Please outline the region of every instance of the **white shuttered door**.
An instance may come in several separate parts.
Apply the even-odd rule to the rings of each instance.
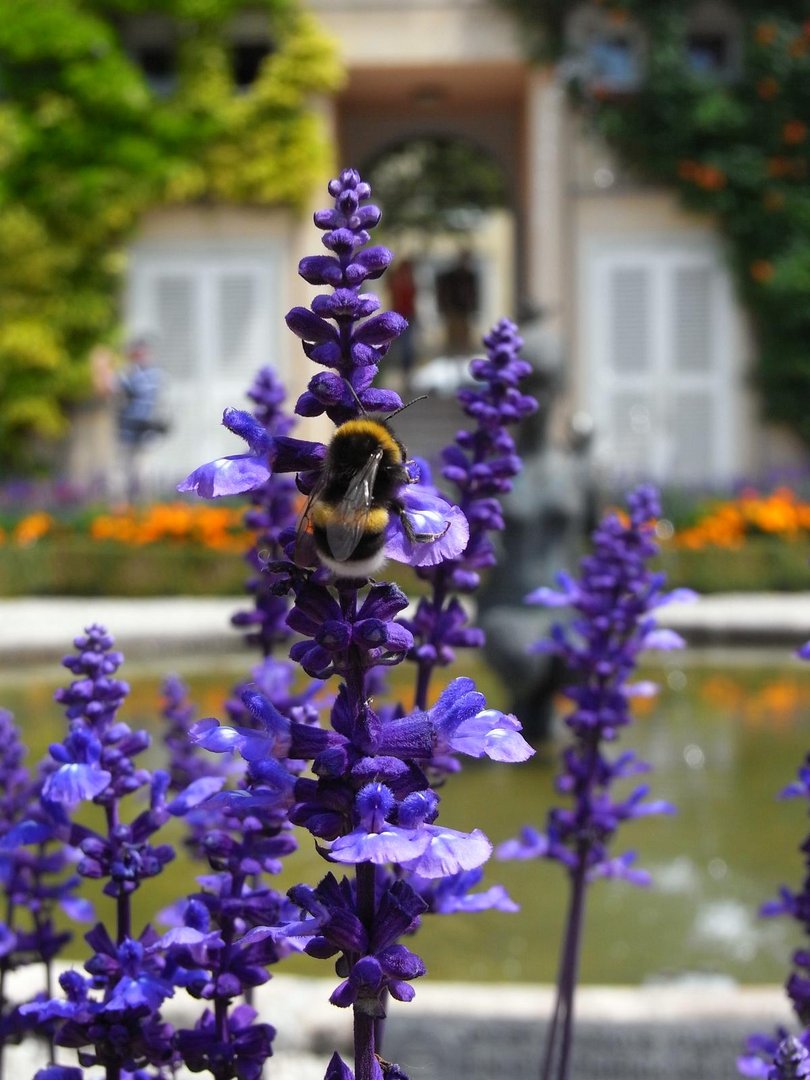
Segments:
[[[727,478],[733,473],[731,420],[734,390],[732,308],[727,274],[709,245],[689,249],[664,245],[634,248],[598,247],[587,256],[585,310],[588,314],[586,337],[590,407],[597,425],[597,445],[602,462],[623,478],[649,477],[664,482],[703,482]]]
[[[224,407],[248,408],[245,394],[259,366],[270,363],[278,369],[280,327],[284,324],[277,259],[269,255],[204,252],[197,257],[178,258],[159,251],[141,250],[133,255],[129,285],[127,321],[132,333],[154,334],[158,361],[165,374],[164,409],[171,417],[169,436],[154,441],[145,468],[153,483],[169,488],[200,463],[221,455],[244,452],[244,444],[220,425]]]

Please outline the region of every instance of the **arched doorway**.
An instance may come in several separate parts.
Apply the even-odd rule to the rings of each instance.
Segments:
[[[335,118],[339,161],[381,178],[382,164],[404,159],[420,162],[429,174],[436,163],[467,160],[471,183],[485,196],[495,177],[502,209],[510,215],[512,253],[508,271],[509,285],[508,309],[498,314],[514,315],[517,297],[525,295],[529,268],[526,247],[529,187],[529,71],[522,63],[501,60],[484,63],[463,62],[404,65],[361,65],[350,67],[348,82],[337,101]],[[452,198],[461,196],[460,206],[471,205],[461,177],[455,178]],[[419,155],[431,147],[436,151],[432,163]],[[452,210],[446,201],[442,209]]]
[[[412,321],[413,330],[399,351],[403,360],[429,362],[437,357],[466,359],[481,350],[481,338],[498,318],[514,310],[514,215],[510,206],[508,184],[499,163],[482,147],[468,138],[451,135],[429,135],[405,140],[381,150],[362,170],[371,183],[375,199],[384,211],[380,238],[394,249],[397,259],[387,279],[390,305]]]

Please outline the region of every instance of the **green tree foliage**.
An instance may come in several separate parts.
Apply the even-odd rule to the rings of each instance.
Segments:
[[[425,137],[410,140],[397,147],[387,149],[368,169],[375,197],[383,209],[385,226],[389,231],[418,230],[428,234],[441,230],[463,232],[476,228],[480,211],[507,205],[508,197],[503,174],[497,163],[475,145],[462,139],[442,137]]]
[[[32,437],[50,439],[65,432],[66,408],[88,390],[88,355],[94,344],[115,339],[125,242],[146,209],[160,204],[198,201],[301,205],[330,162],[328,141],[310,101],[312,94],[334,90],[341,76],[332,45],[292,0],[253,0],[251,11],[267,29],[267,55],[257,59],[257,77],[242,87],[236,85],[233,27],[243,5],[233,0],[0,0],[0,462],[17,468],[29,460]],[[161,86],[149,81],[136,45],[138,33],[148,19],[158,20],[168,78]]]
[[[725,71],[701,70],[690,50],[690,15],[699,5],[668,0],[626,0],[618,4],[597,2],[615,28],[634,23],[642,28],[646,44],[641,85],[635,92],[618,94],[575,81],[572,90],[596,127],[643,178],[674,186],[688,207],[713,214],[723,232],[738,291],[751,316],[758,343],[756,380],[767,418],[787,424],[810,444],[810,125],[810,11],[805,0],[740,0],[733,6],[739,15],[739,60]],[[535,56],[543,60],[561,58],[566,52],[565,21],[578,5],[564,0],[502,0],[526,22]]]

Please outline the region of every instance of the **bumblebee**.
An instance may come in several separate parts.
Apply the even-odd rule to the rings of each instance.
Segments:
[[[337,427],[328,448],[323,470],[310,497],[302,518],[300,533],[309,525],[318,559],[338,577],[369,577],[384,563],[385,533],[392,513],[399,515],[405,533],[412,542],[428,542],[439,538],[443,533],[415,533],[399,497],[401,489],[411,481],[406,465],[406,450],[389,426],[388,419],[363,416],[345,422]]]

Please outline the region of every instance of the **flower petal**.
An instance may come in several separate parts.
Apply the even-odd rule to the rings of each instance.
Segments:
[[[492,846],[486,836],[478,828],[468,834],[437,826],[425,826],[424,830],[430,834],[430,842],[424,852],[418,857],[402,865],[407,869],[413,871],[426,878],[437,878],[476,868],[488,860],[492,852]]]
[[[48,776],[43,787],[43,797],[51,801],[65,804],[72,807],[82,801],[91,800],[108,786],[112,775],[94,764],[71,763],[60,766],[56,771]]]
[[[195,492],[203,498],[214,498],[238,494],[253,490],[266,482],[271,474],[266,454],[261,456],[245,455],[237,455],[220,458],[200,466],[196,469],[177,486],[179,492]]]
[[[389,558],[415,566],[431,566],[462,556],[469,540],[469,525],[463,512],[430,488],[419,484],[411,484],[404,489],[401,496],[409,523],[414,533],[434,535],[436,540],[410,542],[398,516],[393,514],[387,530],[385,553]]]
[[[487,756],[492,760],[504,762],[515,762],[524,761],[534,755],[535,751],[521,735],[522,726],[514,715],[502,713],[494,709],[486,709],[470,719],[463,721],[456,729],[449,741],[450,749],[475,757]]]
[[[374,833],[358,830],[336,839],[330,850],[330,857],[337,862],[356,864],[366,862],[382,865],[388,863],[404,863],[422,854],[431,842],[431,837],[425,830],[406,830],[393,826],[387,826],[383,831]]]

